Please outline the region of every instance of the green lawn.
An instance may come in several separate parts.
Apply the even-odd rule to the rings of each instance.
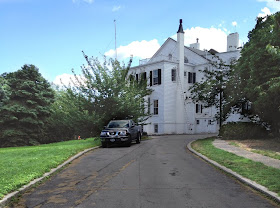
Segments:
[[[253,149],[249,150],[249,151],[259,154],[269,157],[280,160],[280,153],[274,151],[268,150],[264,150],[264,149],[262,150]],[[241,147],[241,145],[239,143],[235,142],[229,142],[229,144],[237,147]]]
[[[270,157],[276,159],[280,160],[280,154],[276,152],[268,150],[258,150],[252,149],[251,151],[255,153],[262,154],[262,155]]]
[[[199,140],[196,141],[192,144],[192,148],[211,159],[226,167],[247,178],[256,182],[257,183],[266,187],[271,191],[276,192],[280,197],[280,170],[278,169],[266,166],[259,162],[255,162],[251,160],[244,158],[217,148],[213,146],[212,142],[213,142],[214,138],[207,138],[209,139]]]
[[[16,190],[24,185],[29,183],[33,179],[41,177],[45,173],[56,167],[72,156],[83,150],[96,146],[100,145],[100,139],[90,138],[85,140],[75,140],[63,142],[49,144],[36,146],[20,147],[4,148],[0,148],[0,200],[7,194],[11,192]]]

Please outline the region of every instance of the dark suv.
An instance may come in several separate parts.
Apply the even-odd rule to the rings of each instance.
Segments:
[[[136,126],[134,122],[131,120],[113,120],[109,122],[109,124],[102,131],[100,135],[102,146],[103,147],[107,147],[111,144],[124,144],[129,147],[130,146],[131,146],[132,141],[136,141],[136,143],[140,143],[141,141],[142,131],[142,127],[140,126]]]

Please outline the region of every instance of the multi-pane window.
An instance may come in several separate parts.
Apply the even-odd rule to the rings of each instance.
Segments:
[[[158,70],[154,70],[153,73],[153,85],[157,85],[158,83]]]
[[[154,115],[158,115],[158,100],[154,100]]]
[[[202,110],[203,108],[201,104],[196,104],[196,113],[202,113]]]
[[[196,121],[197,126],[200,122],[200,120],[196,120]]]
[[[155,85],[160,85],[161,83],[161,69],[157,69],[157,70],[150,71],[150,86]]]
[[[154,124],[154,133],[158,133],[158,124]]]
[[[188,83],[195,83],[196,81],[196,73],[194,72],[188,72]]]
[[[172,81],[176,81],[176,69],[172,69],[171,72],[171,79]]]

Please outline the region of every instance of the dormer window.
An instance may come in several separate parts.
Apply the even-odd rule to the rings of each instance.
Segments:
[[[188,63],[188,61],[187,57],[184,57],[184,63]]]

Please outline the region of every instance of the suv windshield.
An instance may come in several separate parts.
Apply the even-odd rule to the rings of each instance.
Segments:
[[[128,128],[129,126],[129,122],[127,121],[110,121],[107,127],[110,128]]]

